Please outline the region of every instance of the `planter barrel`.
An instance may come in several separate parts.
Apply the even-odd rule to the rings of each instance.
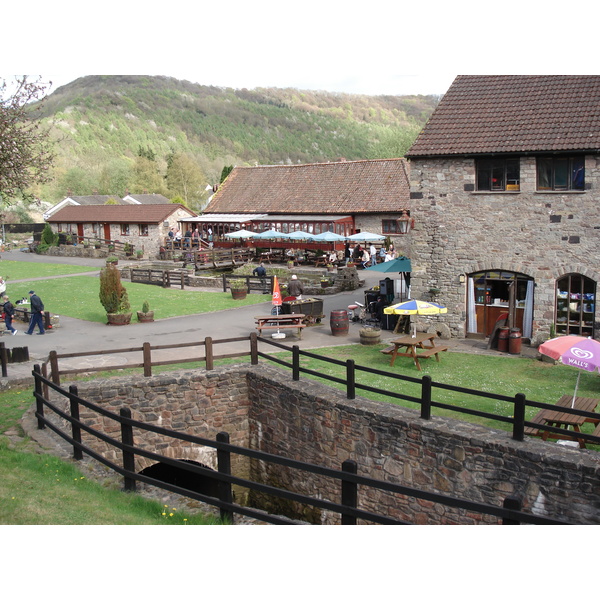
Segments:
[[[360,343],[363,345],[375,345],[380,343],[381,339],[381,330],[378,328],[369,327],[365,327],[360,329],[359,333],[360,335]]]
[[[349,330],[349,321],[348,314],[347,310],[333,310],[330,315],[330,324],[332,335],[336,336],[340,336],[347,335]]]
[[[132,313],[107,313],[107,317],[108,325],[120,326],[121,325],[128,325],[131,321]]]
[[[245,299],[247,295],[247,289],[243,288],[231,288],[231,294],[233,299]]]

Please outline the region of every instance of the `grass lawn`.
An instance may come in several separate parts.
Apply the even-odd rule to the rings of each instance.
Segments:
[[[106,322],[106,314],[99,300],[99,278],[95,276],[80,276],[11,283],[11,280],[40,276],[39,265],[23,262],[1,261],[2,275],[10,273],[7,290],[13,302],[22,297],[28,297],[28,292],[33,289],[42,300],[49,313],[100,323]],[[148,300],[151,310],[155,311],[155,319],[217,311],[263,303],[272,301],[270,296],[259,294],[248,294],[244,300],[233,300],[230,293],[216,292],[190,291],[124,281],[132,311],[141,310],[143,302]],[[65,265],[43,265],[44,276],[90,271],[90,269]],[[47,267],[61,267],[61,272],[48,273]],[[34,266],[36,272],[31,271]]]

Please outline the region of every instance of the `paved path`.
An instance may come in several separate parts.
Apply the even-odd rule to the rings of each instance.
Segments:
[[[254,315],[271,313],[271,296],[265,296],[265,303],[216,312],[169,318],[145,324],[134,322],[129,326],[117,327],[60,316],[60,326],[43,336],[27,336],[23,334],[24,324],[16,323],[19,335],[2,335],[1,340],[8,348],[28,346],[30,362],[8,364],[8,380],[29,378],[33,365],[45,359],[52,349],[60,353],[75,353],[96,350],[111,350],[142,346],[143,342],[164,345],[201,341],[206,337],[218,339],[247,336],[254,331]],[[276,340],[289,346],[298,345],[302,350],[359,343],[360,323],[351,323],[347,336],[333,336],[329,323],[330,311],[344,309],[355,301],[364,302],[364,287],[355,291],[323,296],[325,317],[320,325],[305,328],[301,340],[288,334],[285,340]],[[56,263],[90,266],[90,275],[96,276],[100,269],[106,262],[102,259],[87,259],[71,257],[57,257],[12,251],[1,254],[5,260],[21,260],[40,264],[40,277],[32,280],[48,278],[43,276],[43,264]],[[116,354],[108,357],[70,360],[68,364],[74,366],[74,362],[99,366],[103,363],[127,366],[127,361],[140,362],[140,355]],[[457,351],[498,354],[494,351],[487,351],[485,342],[481,340],[444,340],[444,344]],[[366,281],[366,288],[376,285],[383,276],[379,273],[360,272],[360,277]],[[219,346],[215,352],[235,352],[249,347],[246,342],[239,342],[236,348]],[[396,336],[391,331],[382,330],[382,341]],[[174,352],[163,351],[161,357],[172,356]]]

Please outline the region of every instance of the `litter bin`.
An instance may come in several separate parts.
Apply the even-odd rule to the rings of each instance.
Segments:
[[[348,310],[333,310],[330,315],[330,324],[332,335],[336,336],[340,336],[347,335],[349,331],[349,325]]]
[[[521,354],[522,340],[521,330],[518,328],[511,328],[509,335],[509,354]]]

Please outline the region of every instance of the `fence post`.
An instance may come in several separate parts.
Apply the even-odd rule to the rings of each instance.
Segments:
[[[522,393],[517,393],[515,396],[513,423],[513,439],[517,441],[523,441],[524,439],[525,404],[526,396]]]
[[[422,388],[421,395],[421,418],[427,420],[431,420],[431,400],[432,380],[429,375],[422,376],[421,384]]]
[[[214,370],[213,346],[212,341],[212,337],[205,337],[205,354],[206,370]]]
[[[121,421],[121,441],[123,445],[133,447],[134,443],[133,432],[133,427],[129,424]],[[123,464],[124,470],[133,473],[135,472],[135,453],[132,451],[125,448],[123,450]],[[136,483],[135,479],[124,475],[124,491],[131,492],[135,492],[136,488]],[[126,407],[120,409],[120,416],[127,419],[131,419],[131,410]]]
[[[72,435],[74,442],[81,444],[82,439],[81,436],[81,429],[79,425],[80,416],[79,411],[79,403],[73,396],[78,396],[78,387],[72,384],[69,388],[70,415],[76,422],[72,422]],[[73,450],[73,456],[75,460],[83,460],[83,451],[78,447],[74,445]]]
[[[226,274],[223,274],[222,276],[223,288],[223,292],[226,292],[227,290],[227,281]]]
[[[51,371],[52,382],[56,384],[56,385],[60,385],[60,376],[58,362],[57,352],[53,349],[49,354],[49,360]]]
[[[355,361],[349,358],[346,362],[346,369],[347,391],[347,399],[355,399]]]
[[[8,357],[7,350],[4,342],[0,342],[0,357],[2,377],[7,377],[8,375],[7,371]]]
[[[258,337],[255,331],[250,334],[250,345],[251,365],[258,365],[259,361],[258,352]]]
[[[504,499],[503,504],[503,508],[517,511],[521,511],[521,501],[517,497],[513,496],[509,496]],[[518,525],[521,523],[517,520],[508,518],[502,518],[502,525]]]
[[[217,454],[218,472],[227,475],[231,475],[231,456],[229,451],[217,448]],[[219,501],[231,504],[233,499],[231,483],[219,480],[218,485]],[[234,516],[233,511],[225,508],[220,508],[220,516],[223,521],[227,521],[233,524]],[[216,440],[222,443],[229,444],[230,440],[229,434],[225,432],[221,432],[216,435]]]
[[[342,480],[341,501],[342,505],[352,508],[357,508],[357,502],[358,498],[357,489],[357,483]],[[357,474],[357,463],[353,460],[347,459],[342,464],[342,471],[353,474]],[[344,514],[341,514],[341,525],[356,525],[357,521],[356,517]]]
[[[44,429],[45,425],[43,421],[44,413],[44,407],[42,399],[41,400],[43,389],[41,379],[40,379],[42,375],[40,365],[37,363],[34,367],[35,391],[36,406],[37,424],[37,429]]]
[[[143,346],[143,361],[144,377],[150,377],[152,374],[152,365],[151,348],[150,343],[144,341]]]
[[[300,350],[298,345],[294,345],[292,348],[292,377],[293,381],[300,381]]]

